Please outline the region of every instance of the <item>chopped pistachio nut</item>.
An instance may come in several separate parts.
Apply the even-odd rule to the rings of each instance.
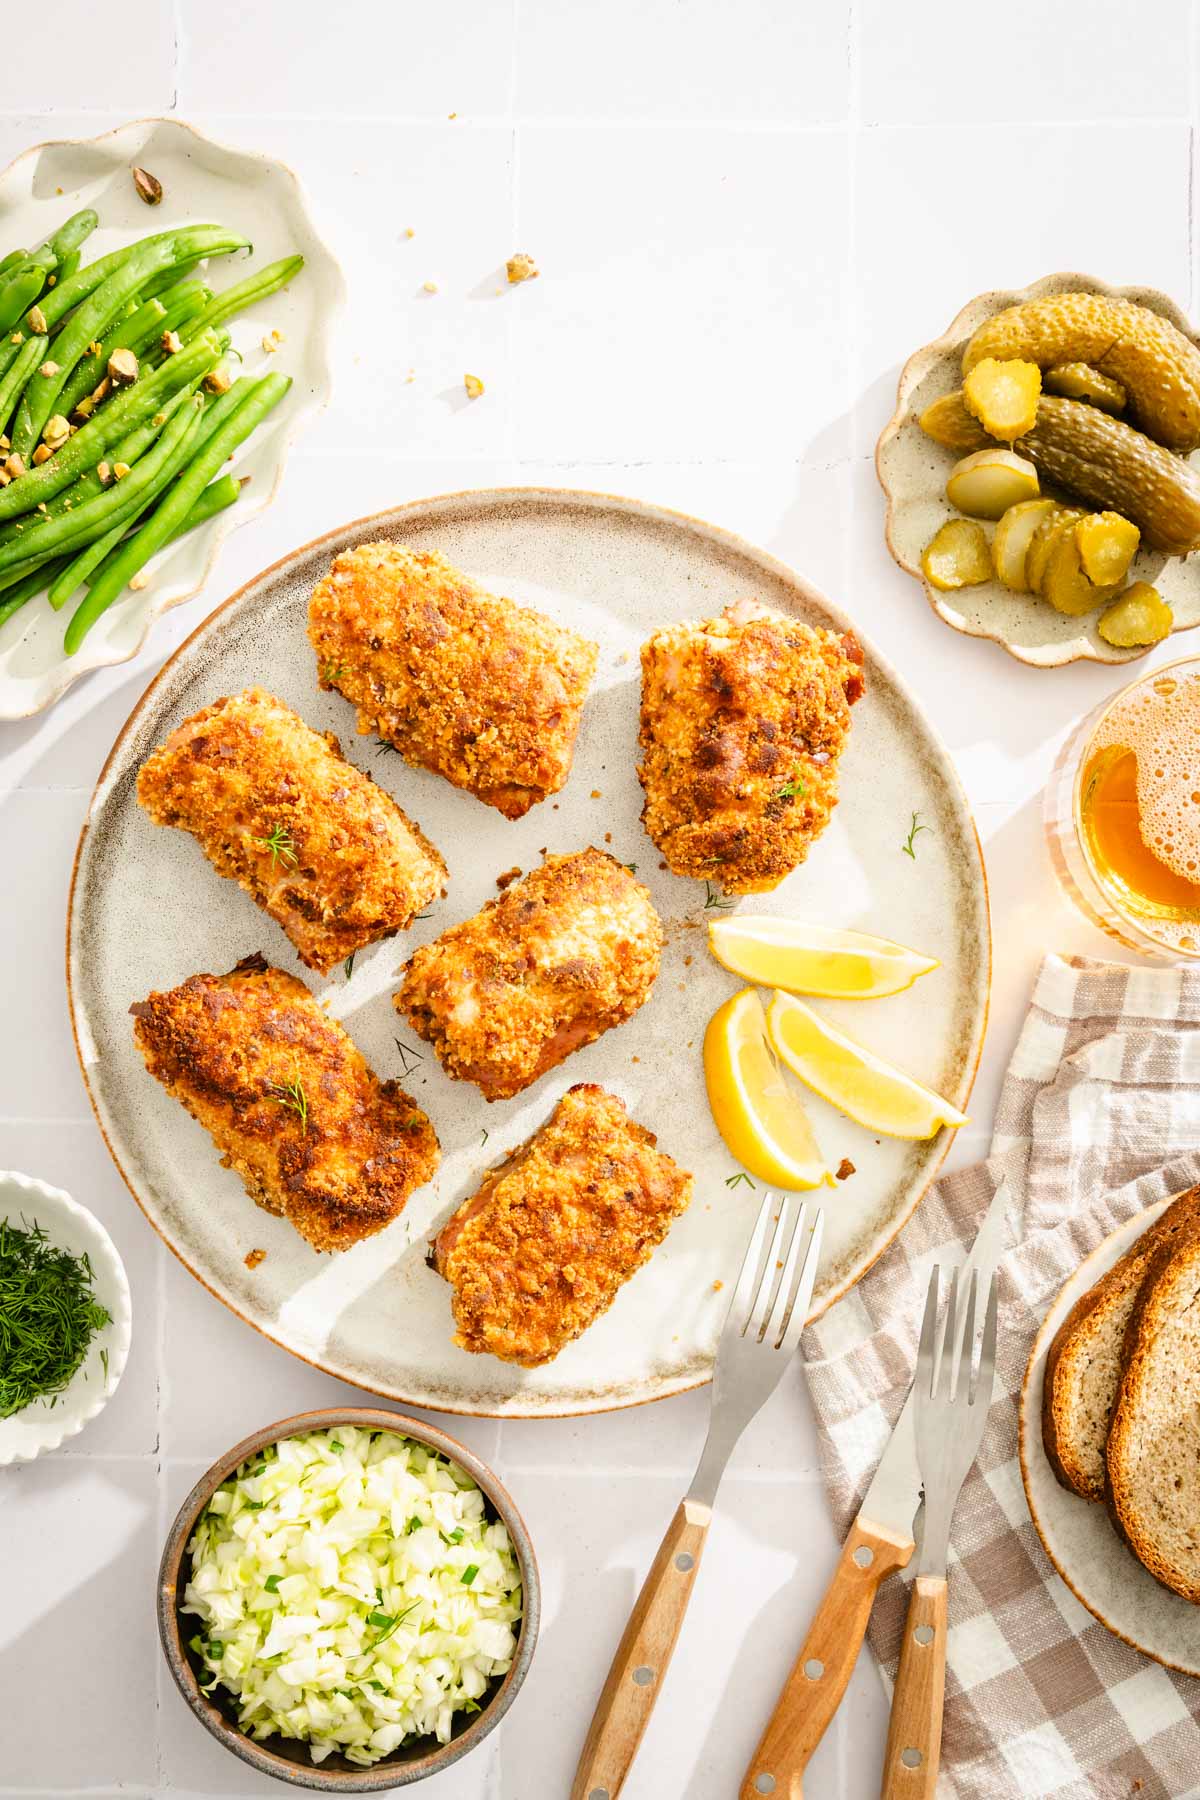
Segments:
[[[132,350],[122,347],[114,351],[108,360],[107,375],[115,383],[129,384],[137,380],[139,371],[138,359]]]
[[[36,304],[29,309],[27,316],[31,332],[37,335],[46,335],[48,331],[48,323],[44,313]]]
[[[70,434],[70,425],[68,419],[61,414],[54,414],[47,422],[43,432],[43,437],[46,443],[53,449],[60,447],[66,440]]]
[[[86,420],[95,410],[96,402],[90,395],[84,397],[79,401],[74,409],[77,416]]]
[[[176,354],[182,350],[182,340],[178,332],[173,330],[168,330],[163,333],[160,341],[161,347],[166,354],[172,355]]]
[[[37,446],[32,455],[32,460],[34,464],[39,466],[50,459],[53,453],[50,447],[45,442]]]
[[[116,461],[113,465],[112,472],[118,482],[130,473],[130,465],[121,461]]]
[[[100,405],[108,396],[112,389],[112,381],[106,374],[92,392],[91,397],[94,406]]]
[[[57,282],[57,274],[50,274],[47,279],[47,286],[51,288],[55,286]]]
[[[135,191],[145,204],[153,206],[161,202],[163,195],[163,188],[161,182],[147,170],[139,166],[134,166],[131,171]]]
[[[464,387],[469,398],[475,399],[481,396],[485,390],[483,381],[477,376],[468,373],[464,375]]]
[[[508,259],[506,266],[507,279],[510,284],[516,284],[538,277],[540,272],[533,258],[526,253],[518,252]]]
[[[10,337],[10,342],[18,346],[25,341],[24,334],[19,331],[14,331]]]
[[[39,502],[36,510],[43,515],[48,517],[49,516],[47,503],[43,502]]]
[[[129,580],[128,585],[131,589],[138,590],[144,589],[149,583],[149,576],[143,571],[138,571]]]
[[[94,357],[100,355],[102,351],[102,345],[99,339],[93,339],[87,347],[87,354]]]
[[[209,393],[220,394],[228,391],[232,384],[232,379],[226,367],[223,364],[204,377],[203,386]]]
[[[107,461],[101,461],[97,466],[96,472],[98,478],[103,486],[107,486],[112,481],[112,469]]]
[[[60,365],[52,360],[48,360],[39,367],[39,374],[48,378],[53,376],[59,372]]]
[[[25,473],[25,461],[19,452],[13,452],[7,456],[3,466],[10,479],[17,479]]]
[[[9,437],[5,433],[0,433],[0,451],[6,452],[11,449],[11,442]]]
[[[411,226],[406,228],[405,233],[405,237],[408,239],[412,239],[415,235],[415,229]]]
[[[7,487],[11,483],[11,478],[4,467],[0,464],[0,489]]]
[[[438,292],[437,282],[430,280],[426,280],[423,284],[423,288],[425,292],[432,294]]]

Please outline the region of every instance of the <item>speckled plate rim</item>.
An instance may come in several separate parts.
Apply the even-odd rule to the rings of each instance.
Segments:
[[[465,1445],[429,1423],[381,1409],[340,1406],[293,1415],[255,1431],[213,1462],[182,1502],[164,1542],[156,1584],[156,1610],[160,1645],[172,1676],[191,1713],[217,1741],[251,1767],[286,1784],[315,1791],[341,1793],[380,1792],[414,1784],[451,1766],[477,1747],[501,1721],[513,1703],[529,1671],[538,1640],[541,1612],[540,1574],[529,1530],[511,1494],[492,1468]],[[200,1691],[184,1649],[178,1614],[179,1576],[196,1519],[220,1484],[260,1450],[284,1437],[345,1426],[394,1431],[424,1444],[461,1466],[480,1488],[508,1531],[522,1576],[522,1618],[513,1663],[481,1714],[448,1744],[404,1763],[380,1763],[372,1768],[337,1770],[321,1765],[289,1762],[238,1730]]]
[[[862,635],[847,614],[786,564],[735,533],[672,508],[595,490],[533,486],[461,490],[417,499],[341,524],[288,552],[247,581],[203,619],[164,663],[132,708],[99,772],[75,851],[67,907],[65,947],[66,989],[75,1051],[97,1127],[123,1181],[152,1227],[200,1284],[245,1323],[305,1363],[389,1402],[427,1407],[452,1415],[479,1417],[578,1417],[645,1404],[708,1385],[712,1371],[663,1379],[657,1393],[623,1397],[597,1395],[589,1404],[525,1413],[399,1393],[303,1351],[237,1307],[207,1281],[146,1208],[107,1131],[81,1043],[73,973],[76,900],[82,858],[93,819],[105,797],[110,774],[159,686],[209,626],[252,588],[337,538],[398,530],[415,517],[472,505],[496,508],[531,502],[550,507],[605,508],[703,536],[728,553],[754,562],[809,603],[825,611],[839,629]],[[958,1103],[964,1109],[977,1076],[989,1019],[992,965],[991,916],[987,872],[978,830],[951,756],[907,685],[871,642],[870,656],[909,707],[924,720],[941,774],[977,857],[984,957],[979,974],[979,1025],[964,1072]],[[873,1239],[861,1261],[815,1303],[810,1320],[820,1317],[869,1271],[900,1234],[938,1174],[953,1143],[953,1132],[943,1130],[927,1165],[926,1181]]]
[[[1200,1662],[1182,1662],[1118,1626],[1080,1584],[1038,1507],[1033,1491],[1033,1458],[1049,1469],[1042,1439],[1042,1381],[1046,1356],[1052,1339],[1074,1301],[1103,1276],[1179,1195],[1168,1196],[1130,1217],[1100,1242],[1066,1281],[1050,1305],[1032,1346],[1022,1385],[1018,1414],[1018,1446],[1022,1482],[1032,1522],[1047,1556],[1060,1578],[1078,1601],[1102,1625],[1118,1639],[1163,1666],[1190,1676],[1200,1676]],[[1155,1584],[1165,1603],[1174,1602],[1190,1619],[1195,1617],[1195,1606]],[[1133,1563],[1133,1555],[1105,1520],[1106,1528],[1112,1531],[1113,1555]],[[1063,1502],[1089,1507],[1095,1506],[1063,1491]]]
[[[911,395],[934,366],[950,354],[958,354],[964,342],[983,320],[1008,307],[1069,286],[1115,298],[1128,299],[1162,314],[1194,343],[1200,341],[1188,317],[1166,292],[1142,286],[1117,286],[1090,275],[1073,271],[1060,271],[1041,277],[1024,288],[987,290],[963,305],[943,334],[912,353],[902,367],[898,385],[896,410],[876,441],[875,469],[886,498],[885,538],[895,563],[920,582],[933,613],[961,634],[995,642],[1024,665],[1039,668],[1061,667],[1081,659],[1114,666],[1143,659],[1155,645],[1123,651],[1090,638],[1081,646],[1061,655],[1038,654],[1007,639],[1002,631],[973,626],[950,609],[948,598],[926,579],[919,563],[906,557],[898,546],[895,529],[899,498],[884,472],[884,456],[912,415]],[[1194,630],[1196,621],[1175,625],[1174,631]]]
[[[348,301],[346,283],[340,264],[315,227],[304,186],[295,171],[275,157],[223,143],[187,121],[166,115],[150,115],[126,122],[90,137],[47,138],[17,154],[0,171],[0,194],[23,162],[55,149],[106,144],[119,136],[164,127],[181,132],[233,162],[262,165],[284,176],[292,185],[296,209],[316,246],[324,253],[331,300],[323,331],[310,347],[319,388],[318,397],[306,405],[298,405],[288,427],[278,433],[274,472],[270,486],[214,519],[203,534],[208,552],[194,579],[160,586],[161,597],[148,604],[141,633],[128,651],[93,659],[65,659],[56,681],[39,701],[22,711],[0,714],[0,722],[12,723],[37,716],[55,704],[78,680],[99,668],[120,666],[138,655],[158,618],[194,597],[210,578],[228,535],[267,510],[278,494],[292,447],[313,415],[327,408],[332,391],[330,344],[333,327]]]

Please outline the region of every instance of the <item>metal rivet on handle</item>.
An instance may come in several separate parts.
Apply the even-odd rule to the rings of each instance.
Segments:
[[[914,1631],[915,1642],[924,1647],[933,1642],[935,1635],[934,1628],[927,1624],[919,1624]]]
[[[917,1768],[922,1764],[923,1756],[919,1749],[912,1747],[907,1747],[901,1751],[900,1760],[905,1767],[913,1769]]]
[[[809,1658],[804,1665],[804,1672],[807,1678],[813,1681],[818,1681],[824,1676],[825,1666],[821,1660],[816,1658]]]
[[[758,1775],[754,1783],[756,1792],[763,1794],[772,1794],[776,1787],[776,1780],[774,1776],[765,1772]]]
[[[587,1800],[610,1800],[609,1789],[598,1787],[588,1792]]]
[[[688,1572],[694,1567],[695,1561],[694,1557],[690,1553],[682,1552],[675,1557],[675,1567],[682,1572]]]
[[[644,1686],[651,1684],[654,1679],[654,1672],[649,1666],[640,1666],[633,1671],[632,1678],[637,1685]]]
[[[853,1560],[857,1566],[863,1569],[870,1567],[874,1560],[874,1552],[870,1546],[864,1544],[857,1547],[853,1553]]]

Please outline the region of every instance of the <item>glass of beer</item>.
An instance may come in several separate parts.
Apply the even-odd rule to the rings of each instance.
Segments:
[[[1069,737],[1046,789],[1046,830],[1056,871],[1068,894],[1091,920],[1127,947],[1174,962],[1200,957],[1200,659],[1188,659],[1156,669],[1090,713]]]

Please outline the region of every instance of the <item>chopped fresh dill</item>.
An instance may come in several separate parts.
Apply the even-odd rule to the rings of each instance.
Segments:
[[[402,1063],[402,1073],[406,1077],[412,1073],[417,1064],[424,1060],[423,1054],[414,1047],[407,1046],[397,1037],[393,1038]]]
[[[806,785],[802,777],[797,776],[787,781],[777,790],[776,798],[785,799],[803,798],[807,794]]]
[[[344,974],[347,981],[352,977],[356,952],[352,952],[345,961],[344,966]]]
[[[321,673],[324,680],[332,684],[340,680],[344,672],[344,663],[329,661],[324,664]]]
[[[631,874],[636,875],[638,866],[636,862],[631,862],[625,865]]]
[[[280,861],[287,867],[295,867],[298,860],[293,841],[286,827],[282,825],[276,825],[269,834],[262,836],[255,836],[252,840],[270,853],[273,865]]]
[[[923,824],[918,823],[919,813],[915,810],[911,816],[911,823],[907,840],[901,846],[902,852],[908,855],[912,860],[916,861],[915,839],[919,832],[929,832],[931,828]]]
[[[399,754],[397,746],[386,740],[380,740],[379,746],[376,752],[376,756],[392,753]]]
[[[706,894],[704,909],[729,910],[734,904],[734,899],[723,897],[720,893],[707,879],[705,882]]]
[[[295,1111],[300,1119],[303,1130],[306,1134],[309,1108],[307,1096],[301,1080],[298,1059],[294,1060],[294,1079],[290,1082],[268,1084],[268,1097],[277,1103]]]
[[[740,1171],[726,1178],[725,1185],[731,1189],[742,1183],[746,1183],[754,1190],[756,1185],[748,1174]]]
[[[485,1146],[488,1141],[490,1134],[486,1128],[482,1128],[481,1141],[481,1147]]]
[[[77,1256],[50,1243],[48,1233],[37,1222],[20,1227],[7,1220],[0,1222],[0,1419],[10,1417],[38,1399],[53,1406],[83,1363],[95,1332],[111,1321],[109,1312],[97,1301],[92,1290],[93,1273],[87,1255]],[[107,1351],[101,1352],[107,1376]]]
[[[399,1626],[421,1602],[415,1601],[401,1613],[393,1616],[380,1612],[372,1612],[368,1617],[368,1623],[381,1627],[381,1633],[367,1648],[372,1651],[389,1638]]]

